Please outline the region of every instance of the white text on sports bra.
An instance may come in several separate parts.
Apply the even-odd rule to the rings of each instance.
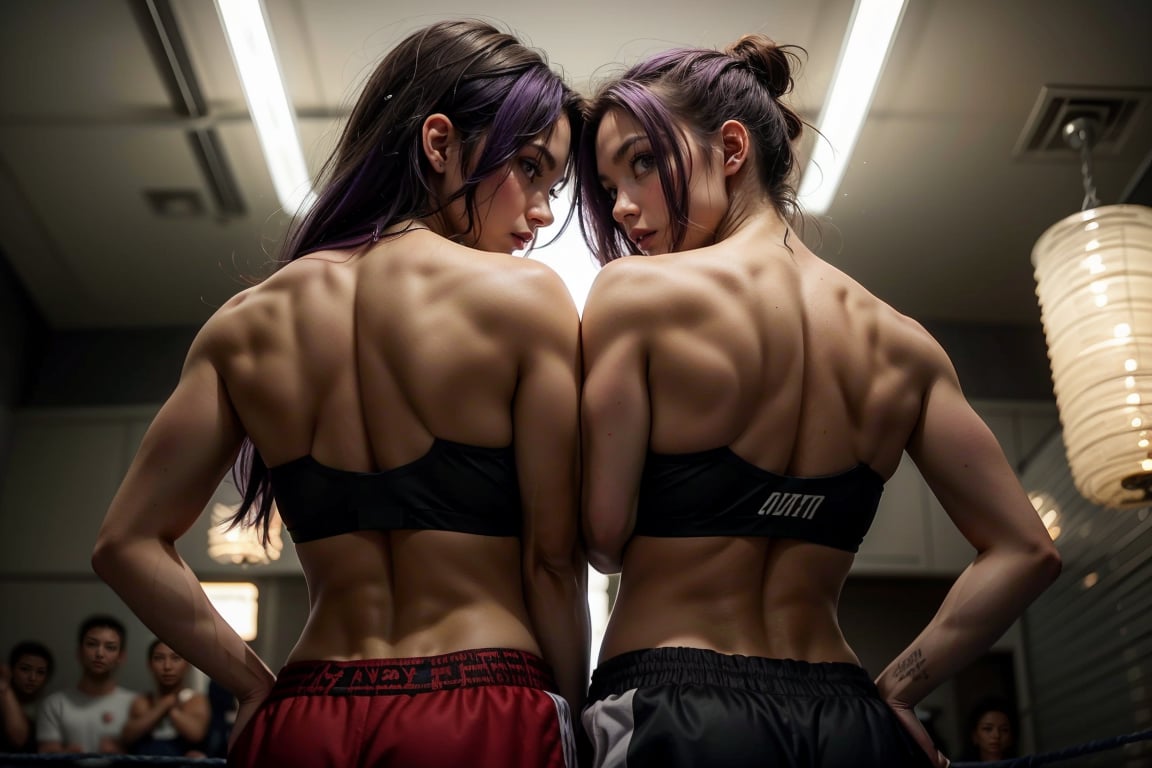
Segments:
[[[825,499],[824,495],[805,494],[782,492],[773,492],[757,513],[762,516],[774,516],[797,517],[810,520],[814,518],[815,513]]]

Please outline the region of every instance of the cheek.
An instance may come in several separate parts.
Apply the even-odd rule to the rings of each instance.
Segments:
[[[523,208],[527,197],[525,192],[514,178],[510,177],[494,191],[493,209],[501,213],[513,213]]]

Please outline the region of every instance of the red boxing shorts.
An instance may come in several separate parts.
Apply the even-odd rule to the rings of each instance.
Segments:
[[[551,674],[543,660],[533,654],[511,649],[475,649],[426,658],[403,658],[354,661],[313,661],[288,664],[281,670],[271,694],[239,737],[228,756],[228,765],[243,768],[458,768],[576,768],[574,733],[568,703],[556,693]]]

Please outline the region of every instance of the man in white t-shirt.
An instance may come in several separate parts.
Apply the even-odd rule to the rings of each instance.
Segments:
[[[40,753],[72,752],[77,753],[121,753],[120,735],[136,693],[117,686],[115,677],[124,653],[125,630],[121,622],[110,616],[93,616],[84,621],[80,628],[78,656],[82,672],[80,681],[75,689],[56,692],[45,698],[41,706],[36,727]]]

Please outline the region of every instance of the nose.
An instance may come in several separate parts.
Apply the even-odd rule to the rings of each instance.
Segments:
[[[528,219],[535,229],[546,227],[551,225],[555,219],[551,209],[549,196],[546,192],[538,198],[529,209],[528,214]]]
[[[612,214],[615,221],[620,224],[624,224],[627,218],[638,214],[638,208],[623,190],[618,189],[616,193],[616,197],[613,203]]]

